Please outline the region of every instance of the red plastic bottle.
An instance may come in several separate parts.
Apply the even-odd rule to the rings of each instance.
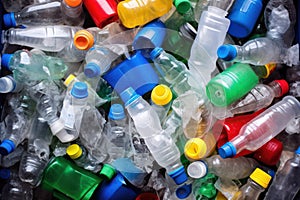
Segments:
[[[117,2],[114,0],[84,0],[84,4],[93,20],[97,27],[102,28],[110,23],[118,20],[119,19],[117,11]]]

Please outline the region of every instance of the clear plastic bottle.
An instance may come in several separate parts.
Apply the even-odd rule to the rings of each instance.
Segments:
[[[71,144],[66,150],[66,152],[71,159],[79,166],[87,170],[91,171],[95,173],[99,172],[102,166],[101,166],[100,162],[91,156],[83,146],[79,146],[78,144]]]
[[[59,119],[63,121],[65,129],[69,133],[68,137],[63,138],[65,137],[58,138],[63,142],[69,142],[78,138],[83,114],[87,106],[88,88],[87,84],[83,82],[76,82],[73,86],[71,91],[67,93],[63,102],[63,106],[61,110],[61,114]]]
[[[54,0],[19,0],[15,1],[7,0],[3,0],[2,2],[3,6],[7,12],[15,12],[19,11],[26,6],[34,4],[50,2]]]
[[[131,148],[130,144],[129,126],[128,119],[124,110],[123,106],[120,104],[112,104],[108,115],[108,119],[106,135],[108,140],[110,143],[108,146],[108,153],[111,158],[115,160],[115,159],[128,157]]]
[[[18,82],[10,75],[6,75],[8,76],[1,77],[0,80],[0,93],[6,93],[15,92],[19,92],[23,89],[23,85],[19,82]]]
[[[13,166],[17,163],[20,162],[22,155],[25,150],[23,146],[22,145],[18,145],[18,147],[11,153],[5,156],[2,156],[0,164],[3,167],[8,168]]]
[[[119,3],[117,7],[119,18],[124,26],[128,28],[133,28],[137,26],[141,26],[157,18],[162,16],[168,12],[171,9],[173,1],[169,0],[156,0],[152,1],[144,0],[127,0]]]
[[[5,121],[7,127],[6,128],[6,132],[1,144],[0,145],[0,153],[1,155],[5,155],[9,154],[16,149],[16,148],[28,135],[28,127],[30,123],[30,121],[26,115],[21,107],[19,107],[14,109],[6,116]]]
[[[247,63],[255,65],[264,65],[270,63],[281,63],[286,55],[286,49],[284,48],[275,41],[269,38],[265,37],[257,38],[247,41],[243,46],[233,45],[228,44],[220,46],[217,50],[218,56],[220,58],[227,61],[232,61],[236,62]]]
[[[132,88],[128,88],[123,92],[121,94],[121,99],[125,102],[125,106],[129,114],[133,120],[137,131],[144,139],[146,144],[152,155],[159,165],[165,168],[168,174],[175,180],[176,184],[181,184],[187,180],[186,173],[185,175],[184,168],[180,161],[180,153],[178,148],[170,136],[164,133],[159,120],[157,113],[153,109],[148,102],[147,102],[140,96],[136,94]]]
[[[231,117],[236,114],[245,113],[259,110],[263,108],[265,108],[270,105],[275,97],[280,97],[287,93],[289,89],[289,85],[286,81],[282,79],[283,80],[276,80],[266,85],[267,84],[259,84],[255,86],[252,90],[241,99],[235,102],[227,107],[226,110],[225,116],[218,116],[219,119],[224,118]],[[214,114],[218,115],[217,113]]]
[[[36,116],[32,123],[28,138],[28,144],[27,151],[23,154],[20,162],[19,171],[19,176],[22,181],[31,184],[32,186],[36,186],[41,182],[43,172],[46,167],[49,160],[50,152],[49,146],[51,142],[52,138],[52,134],[46,121],[42,121],[45,119],[40,119]]]
[[[259,168],[256,168],[253,173],[252,173],[248,179],[246,184],[242,186],[238,192],[237,192],[233,198],[235,200],[258,200],[260,195],[268,186],[268,185],[272,178],[270,175]]]
[[[48,2],[40,4],[34,4],[27,6],[20,11],[18,12],[13,12],[6,14],[3,15],[3,20],[6,27],[16,27],[20,25],[29,26],[34,26],[47,24],[48,25],[63,24],[63,22],[62,13],[60,9],[61,5],[60,1],[51,1],[53,2]]]
[[[300,146],[295,152],[294,156],[285,163],[282,169],[278,170],[272,183],[269,188],[264,200],[282,200],[280,199],[290,200],[294,199],[300,188],[300,182],[297,176],[299,174],[300,170]]]
[[[190,57],[188,61],[188,64],[192,74],[195,74],[197,78],[204,81],[205,86],[211,78],[211,74],[216,68],[217,55],[217,51],[218,47],[222,45],[225,39],[228,28],[229,28],[230,20],[225,17],[227,15],[227,11],[213,6],[208,6],[208,10],[203,12],[200,19],[197,32],[197,36],[193,43],[191,50]]]
[[[81,0],[62,0],[61,5],[61,11],[63,18],[63,20],[66,25],[75,26],[81,26],[84,24],[85,18],[85,14],[83,10],[83,1]]]
[[[258,163],[255,159],[251,158],[242,157],[232,158],[223,159],[218,155],[214,155],[212,156],[204,159],[200,161],[196,161],[190,164],[187,169],[189,176],[193,178],[198,178],[196,179],[203,177],[208,173],[212,173],[218,176],[218,177],[230,179],[242,179],[248,177],[259,164]]]
[[[62,25],[52,25],[48,26],[32,26],[24,28],[14,28],[7,30],[2,33],[2,43],[14,44],[26,46],[39,49],[45,51],[57,52],[62,50],[68,43],[68,41],[72,40],[76,32],[83,28],[79,27]]]
[[[21,83],[31,81],[38,81],[46,79],[47,80],[51,79],[52,80],[57,80],[63,78],[68,68],[68,66],[59,58],[47,56],[40,54],[30,52],[26,50],[19,50],[12,54],[2,54],[2,66],[6,67],[9,70],[13,72],[13,76],[17,81]]]
[[[295,98],[291,96],[286,96],[279,102],[270,107],[262,113],[257,116],[249,122],[242,127],[238,135],[228,142],[219,148],[219,154],[224,158],[231,157],[235,155],[245,149],[252,151],[255,151],[281,132],[287,125],[289,121],[296,117],[300,116],[300,105],[299,101]]]

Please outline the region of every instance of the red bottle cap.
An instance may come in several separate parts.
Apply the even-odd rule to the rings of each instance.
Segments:
[[[137,196],[135,200],[159,200],[159,198],[156,194],[147,192],[146,193],[142,193],[138,196]]]
[[[274,82],[278,83],[281,89],[281,96],[282,96],[288,92],[289,90],[289,85],[287,81],[283,79],[279,80],[274,80]]]

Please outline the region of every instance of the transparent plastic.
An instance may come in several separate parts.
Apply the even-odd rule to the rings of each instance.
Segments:
[[[251,179],[249,178],[246,184],[242,186],[237,194],[238,195],[233,198],[236,200],[258,200],[260,195],[265,189],[257,183]]]
[[[32,26],[25,28],[19,28],[11,29],[7,30],[2,33],[2,43],[5,43],[21,45],[39,49],[45,51],[57,52],[62,50],[68,43],[68,41],[72,40],[76,32],[83,28],[79,27],[62,25],[51,25],[49,26]]]
[[[79,5],[75,6],[68,5],[65,0],[62,0],[61,6],[61,10],[63,18],[64,23],[71,26],[81,26],[84,24],[85,18],[85,14],[83,10],[83,1],[81,1]]]
[[[23,146],[21,145],[19,145],[13,152],[7,155],[2,157],[0,163],[2,167],[8,168],[13,166],[17,163],[20,162],[22,155],[23,154],[25,150]]]
[[[218,47],[222,45],[225,39],[227,31],[229,27],[230,21],[226,18],[227,12],[217,7],[209,6],[207,11],[204,11],[201,16],[198,27],[196,39],[195,39],[191,48],[190,59],[189,57],[188,63],[191,73],[196,75],[200,80],[204,81],[205,86],[211,78],[211,74],[216,68],[217,55],[217,51]]]
[[[4,9],[8,12],[15,12],[19,11],[26,6],[39,3],[44,3],[54,1],[52,0],[19,0],[15,1],[7,0],[3,0],[2,2]]]
[[[32,200],[33,198],[33,190],[30,184],[22,182],[17,176],[16,178],[12,179],[7,183],[3,186],[1,195],[1,199],[6,200],[17,200],[21,199],[26,200]]]
[[[20,92],[22,90],[23,86],[21,83],[17,83],[17,81],[10,75],[6,75],[8,76],[1,77],[0,80],[0,93],[18,92]]]

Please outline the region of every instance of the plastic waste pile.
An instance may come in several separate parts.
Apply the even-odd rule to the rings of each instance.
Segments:
[[[90,200],[224,200],[295,200],[300,199],[300,91],[300,64],[299,60],[300,22],[300,2],[290,0],[99,0],[3,0],[0,5],[1,17],[0,132],[0,199],[7,200]]]

